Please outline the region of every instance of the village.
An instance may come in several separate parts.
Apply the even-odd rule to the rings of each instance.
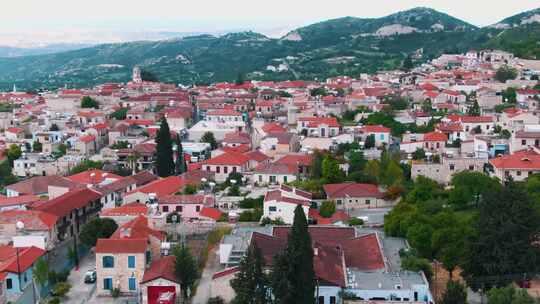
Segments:
[[[0,92],[0,303],[137,303],[148,304],[187,303],[235,303],[247,258],[259,255],[266,272],[281,265],[276,257],[288,244],[297,227],[304,227],[311,239],[315,293],[311,295],[318,304],[357,303],[439,303],[453,277],[467,283],[470,303],[481,303],[483,295],[465,275],[460,276],[461,263],[447,263],[450,255],[442,243],[453,243],[446,233],[428,249],[420,240],[426,230],[403,228],[407,221],[395,222],[405,204],[432,202],[441,194],[451,207],[430,205],[427,217],[437,217],[445,207],[465,219],[486,195],[469,188],[478,181],[486,181],[484,190],[519,182],[540,182],[540,65],[540,60],[523,60],[508,52],[487,49],[444,55],[420,64],[421,51],[405,61],[403,69],[316,81],[249,81],[240,75],[235,83],[185,86],[146,80],[142,68],[135,66],[129,83],[105,83],[85,89],[64,88],[49,92]],[[540,296],[540,280],[509,279],[534,297]],[[427,236],[435,241],[436,225]]]

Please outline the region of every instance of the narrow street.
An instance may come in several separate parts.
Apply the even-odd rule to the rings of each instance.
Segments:
[[[84,276],[87,271],[95,268],[95,255],[92,251],[85,256],[81,260],[79,269],[72,269],[68,278],[68,282],[72,287],[66,297],[61,303],[74,304],[89,303],[88,301],[91,297],[95,291],[96,283],[90,284],[84,283]]]
[[[208,255],[208,260],[204,269],[195,294],[192,298],[192,304],[207,304],[208,299],[212,297],[212,292],[211,288],[212,284],[212,277],[214,273],[220,270],[218,251],[219,247],[216,245]]]

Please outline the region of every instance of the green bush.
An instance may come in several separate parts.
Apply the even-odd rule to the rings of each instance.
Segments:
[[[63,297],[68,293],[72,286],[69,283],[65,282],[60,282],[55,285],[53,291],[55,295],[59,297]]]
[[[48,304],[60,304],[60,298],[56,297],[54,297],[48,301]]]
[[[321,206],[319,212],[322,217],[329,218],[334,214],[336,210],[336,206],[334,202],[332,201],[324,201]]]
[[[111,290],[111,296],[114,298],[118,298],[120,295],[120,290],[119,288],[115,288]]]
[[[222,298],[218,296],[219,297],[214,297],[210,298],[207,302],[207,304],[223,304],[225,303],[223,299],[224,298]]]
[[[350,227],[351,226],[360,226],[364,224],[364,221],[362,219],[354,217],[354,218],[349,219],[348,223]]]

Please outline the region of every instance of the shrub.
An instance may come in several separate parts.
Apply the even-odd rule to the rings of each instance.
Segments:
[[[56,297],[54,297],[48,301],[48,304],[60,304],[60,298]]]
[[[68,293],[72,286],[69,283],[65,282],[59,282],[61,283],[57,283],[54,287],[54,289],[53,291],[55,295],[59,297],[63,297]]]
[[[273,220],[268,217],[264,217],[261,222],[261,226],[272,225],[285,225],[285,223],[282,218],[277,218]]]
[[[326,218],[330,218],[335,212],[336,210],[336,206],[334,202],[332,201],[324,201],[321,206],[319,211],[321,216]]]
[[[349,219],[348,223],[350,227],[351,226],[360,226],[364,224],[364,221],[362,219],[354,217],[354,218]]]

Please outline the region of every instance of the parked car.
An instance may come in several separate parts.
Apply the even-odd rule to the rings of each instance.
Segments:
[[[88,284],[95,283],[97,278],[97,274],[95,269],[93,269],[86,272],[84,278],[84,282]]]

